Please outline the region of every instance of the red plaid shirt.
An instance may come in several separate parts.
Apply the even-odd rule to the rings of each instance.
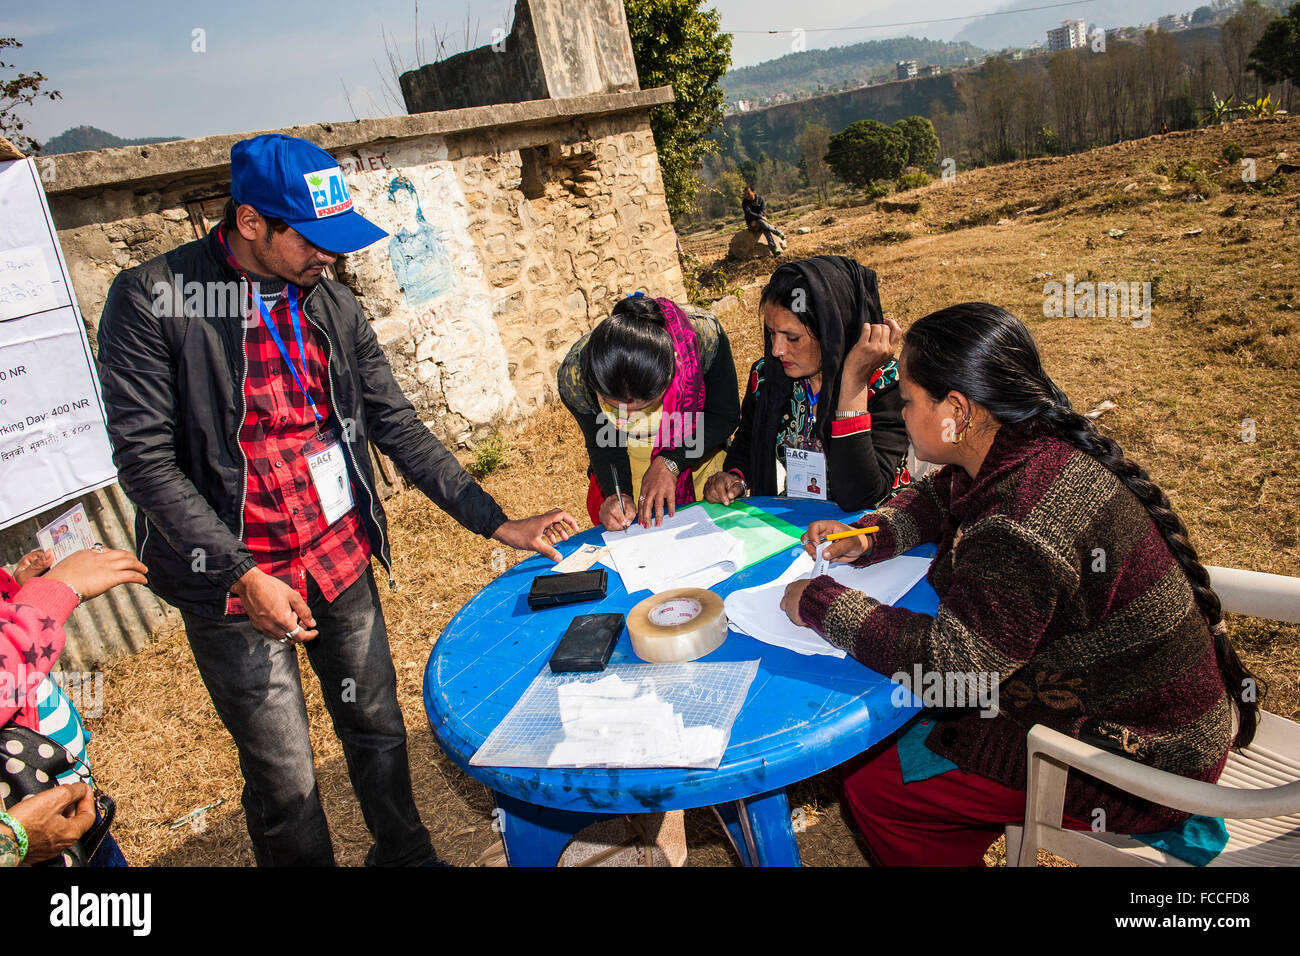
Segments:
[[[243,539],[261,570],[289,584],[306,600],[306,576],[309,571],[326,600],[332,601],[358,579],[367,566],[372,552],[356,506],[331,525],[326,523],[307,459],[341,437],[332,416],[327,370],[328,354],[322,335],[302,312],[300,291],[299,312],[303,336],[303,351],[299,354],[286,296],[282,294],[270,308],[271,317],[322,418],[319,424],[262,320],[257,303],[253,301],[245,339],[246,375],[243,390],[246,411],[239,434],[240,447],[248,463]],[[227,614],[244,614],[242,603],[232,594],[228,597]],[[231,267],[245,274],[228,250],[223,226],[220,235]]]

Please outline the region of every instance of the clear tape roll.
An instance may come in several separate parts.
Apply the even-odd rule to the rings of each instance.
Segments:
[[[643,660],[654,663],[675,663],[695,660],[712,652],[724,642],[727,632],[727,622],[722,598],[710,591],[696,588],[679,588],[653,595],[637,604],[628,614],[627,625],[634,652]]]

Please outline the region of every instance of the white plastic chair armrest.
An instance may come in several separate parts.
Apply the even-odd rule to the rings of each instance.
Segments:
[[[1212,587],[1219,596],[1225,611],[1292,623],[1300,623],[1300,578],[1239,569],[1207,566]]]
[[[1043,725],[1035,725],[1028,734],[1028,752],[1031,765],[1041,754],[1116,786],[1138,797],[1185,812],[1234,819],[1259,819],[1300,812],[1300,781],[1273,788],[1254,790],[1235,788],[1191,779],[1154,768],[1089,745]]]

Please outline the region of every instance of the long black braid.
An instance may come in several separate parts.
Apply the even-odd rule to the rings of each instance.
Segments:
[[[982,407],[999,423],[1039,422],[1111,471],[1144,507],[1187,577],[1197,604],[1211,628],[1219,670],[1228,695],[1238,709],[1239,724],[1234,745],[1247,747],[1255,733],[1263,687],[1242,663],[1228,638],[1220,599],[1211,586],[1209,575],[1188,539],[1187,528],[1173,508],[1168,497],[1141,466],[1126,457],[1119,444],[1099,431],[1093,421],[1075,412],[1069,400],[1045,372],[1034,340],[1022,322],[1004,309],[985,303],[958,304],[919,319],[905,334],[902,353],[908,376],[937,401],[955,390]]]

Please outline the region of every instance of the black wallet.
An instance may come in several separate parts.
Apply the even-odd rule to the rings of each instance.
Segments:
[[[553,673],[583,672],[604,670],[624,627],[624,616],[616,612],[575,616],[550,659],[550,668]]]
[[[606,596],[607,573],[605,569],[576,572],[541,575],[534,578],[527,599],[528,607],[533,610],[553,606],[601,599]]]

